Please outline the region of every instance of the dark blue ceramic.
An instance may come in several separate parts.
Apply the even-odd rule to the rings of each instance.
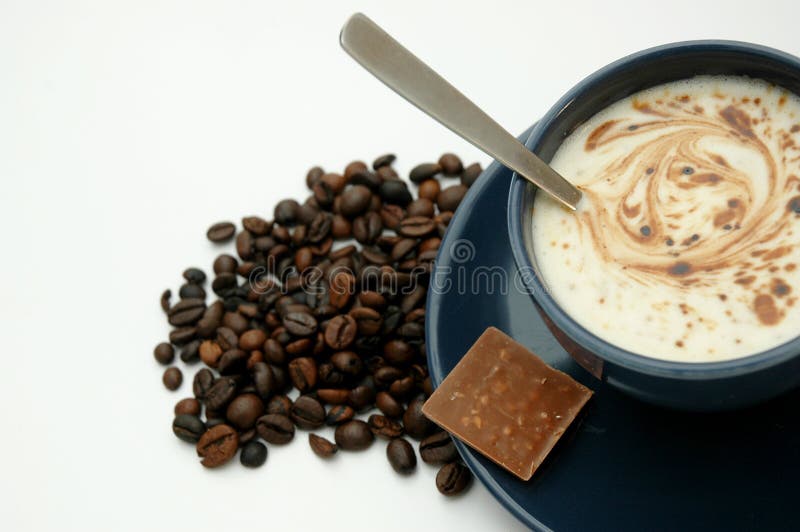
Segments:
[[[532,206],[537,187],[514,175],[508,200],[508,228],[514,256],[519,267],[528,273],[524,278],[525,284],[559,340],[581,364],[601,379],[642,400],[669,407],[698,411],[724,410],[750,405],[778,395],[800,384],[800,338],[763,352],[735,360],[710,363],[692,363],[661,361],[621,349],[601,339],[581,326],[561,309],[544,287],[533,253],[531,227]],[[535,126],[527,139],[526,146],[546,161],[550,160],[563,139],[598,111],[633,93],[659,84],[703,74],[745,75],[766,80],[800,94],[800,59],[780,51],[752,44],[727,41],[695,41],[660,46],[631,55],[607,66],[588,77],[567,93]]]
[[[530,481],[524,483],[458,441],[456,445],[467,465],[496,498],[527,526],[539,530],[575,531],[582,530],[634,531],[785,530],[797,528],[798,517],[795,508],[800,496],[796,475],[800,468],[800,393],[794,393],[752,409],[713,414],[688,413],[654,407],[628,397],[580,368],[551,334],[531,298],[524,291],[464,283],[458,279],[475,279],[477,271],[515,271],[515,262],[506,232],[505,206],[512,172],[494,163],[468,192],[441,245],[436,271],[443,275],[429,292],[426,327],[429,367],[433,384],[437,387],[486,327],[495,325],[534,351],[547,362],[593,389],[596,393],[585,409],[583,419],[569,431]]]

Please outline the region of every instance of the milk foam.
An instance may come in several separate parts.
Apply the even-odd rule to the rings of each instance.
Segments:
[[[546,285],[559,305],[583,326],[606,341],[633,352],[661,359],[698,362],[717,361],[755,354],[800,336],[800,178],[800,98],[779,87],[745,77],[698,77],[655,87],[623,99],[592,117],[563,142],[550,164],[585,193],[576,213],[571,213],[544,194],[536,195],[533,221],[534,251]]]

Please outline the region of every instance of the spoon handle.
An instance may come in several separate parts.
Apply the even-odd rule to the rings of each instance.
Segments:
[[[345,24],[340,35],[341,47],[367,70],[407,100],[457,134],[554,197],[566,206],[574,210],[581,197],[581,192],[529,150],[448,82],[419,59],[363,14],[357,12]]]

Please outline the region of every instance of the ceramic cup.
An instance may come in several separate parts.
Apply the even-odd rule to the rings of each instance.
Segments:
[[[800,337],[774,348],[738,359],[705,363],[674,362],[651,358],[616,347],[585,329],[561,308],[545,288],[533,252],[531,224],[533,202],[537,188],[515,174],[509,191],[508,212],[509,237],[517,265],[523,273],[521,277],[554,335],[577,362],[596,376],[628,394],[654,404],[693,411],[711,411],[738,408],[769,399],[800,384]],[[610,64],[581,81],[554,105],[532,130],[525,145],[546,161],[550,160],[563,140],[581,124],[609,105],[634,93],[656,85],[700,75],[743,75],[766,80],[800,95],[800,59],[780,51],[753,44],[728,41],[693,41],[666,45],[641,51]]]

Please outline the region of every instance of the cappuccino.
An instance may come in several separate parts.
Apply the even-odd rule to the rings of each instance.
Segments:
[[[545,194],[536,194],[533,217],[534,252],[544,283],[557,303],[578,323],[609,343],[641,355],[673,361],[713,362],[759,353],[800,336],[800,138],[800,97],[765,81],[741,77],[698,77],[658,86],[629,96],[598,113],[567,137],[550,163],[555,169],[583,191],[583,197],[575,213],[566,210]]]

